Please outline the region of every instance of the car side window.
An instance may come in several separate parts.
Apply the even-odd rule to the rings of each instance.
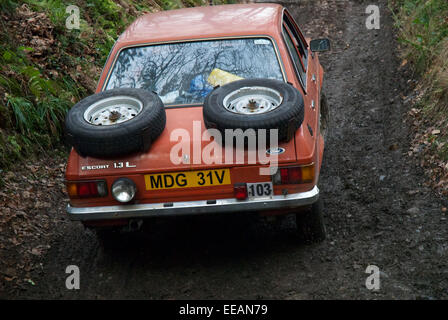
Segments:
[[[284,24],[287,28],[289,31],[293,41],[300,54],[301,59],[302,59],[305,71],[307,70],[308,53],[307,49],[307,45],[303,36],[300,30],[296,24],[290,19],[288,15],[284,15]]]
[[[305,61],[301,58],[300,51],[295,44],[289,28],[284,23],[283,28],[283,32],[284,38],[294,66],[297,75],[304,89],[306,89],[306,74]]]

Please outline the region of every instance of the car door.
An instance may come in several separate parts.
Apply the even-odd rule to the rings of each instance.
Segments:
[[[304,93],[305,111],[304,130],[307,130],[313,137],[316,133],[317,119],[317,106],[318,102],[317,99],[319,92],[316,75],[316,67],[313,54],[309,49],[308,43],[295,22],[286,10],[285,10],[283,18],[282,31],[285,42],[288,49],[288,52],[293,63],[296,79],[302,88]]]

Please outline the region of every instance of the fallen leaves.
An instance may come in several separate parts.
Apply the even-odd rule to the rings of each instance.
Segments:
[[[389,149],[391,151],[395,151],[399,149],[399,145],[396,143],[395,143],[391,145],[390,144]]]
[[[30,9],[27,4],[24,4],[16,9],[16,19],[10,22],[10,27],[17,30],[21,30],[17,34],[19,42],[27,47],[33,48],[28,52],[31,57],[39,58],[46,55],[49,51],[54,49],[53,46],[55,42],[53,31],[53,26],[49,18],[45,12],[35,12]]]
[[[448,195],[448,131],[440,128],[448,128],[448,119],[445,117],[429,116],[423,109],[423,104],[419,103],[425,91],[420,87],[415,89],[414,98],[410,101],[413,106],[408,112],[409,117],[408,121],[411,125],[414,136],[411,142],[411,145],[408,151],[408,155],[416,158],[424,169],[425,173],[428,178],[428,184],[440,194],[445,196]]]
[[[56,158],[54,159],[43,159],[18,167],[17,172],[10,171],[2,173],[3,186],[0,195],[0,287],[2,282],[6,282],[9,289],[16,288],[26,288],[25,284],[35,285],[30,272],[37,269],[41,259],[51,247],[51,242],[54,236],[53,229],[64,220],[64,208],[66,204],[66,196],[63,191],[64,183],[64,177],[65,159]]]
[[[33,248],[31,251],[31,255],[32,254],[36,256],[38,256],[42,255],[42,254],[44,250],[44,248],[42,247],[35,247],[37,248]]]

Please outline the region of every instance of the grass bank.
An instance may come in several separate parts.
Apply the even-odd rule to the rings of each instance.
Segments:
[[[65,114],[70,107],[85,96],[93,93],[104,62],[115,40],[136,17],[146,13],[192,6],[209,5],[209,0],[24,0],[20,1],[8,0],[0,0],[0,26],[2,30],[0,34],[0,171],[23,159],[60,148],[63,140],[63,126]],[[76,5],[79,9],[80,29],[68,29],[65,24],[69,14],[65,9],[70,5]],[[214,4],[235,2],[232,0],[214,0]]]
[[[399,38],[403,61],[402,65],[409,64],[419,79],[412,98],[413,106],[409,113],[414,130],[413,146],[408,154],[417,156],[421,164],[426,170],[432,185],[443,194],[448,195],[448,0],[391,0],[390,4],[394,13],[396,25],[399,31]]]

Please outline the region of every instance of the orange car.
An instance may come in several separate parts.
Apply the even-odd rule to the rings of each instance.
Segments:
[[[91,228],[120,227],[137,228],[146,217],[239,212],[258,212],[263,215],[296,214],[300,237],[307,241],[319,241],[326,237],[317,185],[324,147],[324,138],[328,122],[328,110],[322,90],[323,71],[316,52],[329,50],[329,41],[325,39],[306,40],[286,8],[276,4],[245,4],[191,8],[148,14],[137,19],[117,40],[106,63],[95,94],[82,100],[69,111],[66,120],[67,137],[73,148],[70,154],[66,171],[67,188],[70,200],[67,210],[69,217]]]

